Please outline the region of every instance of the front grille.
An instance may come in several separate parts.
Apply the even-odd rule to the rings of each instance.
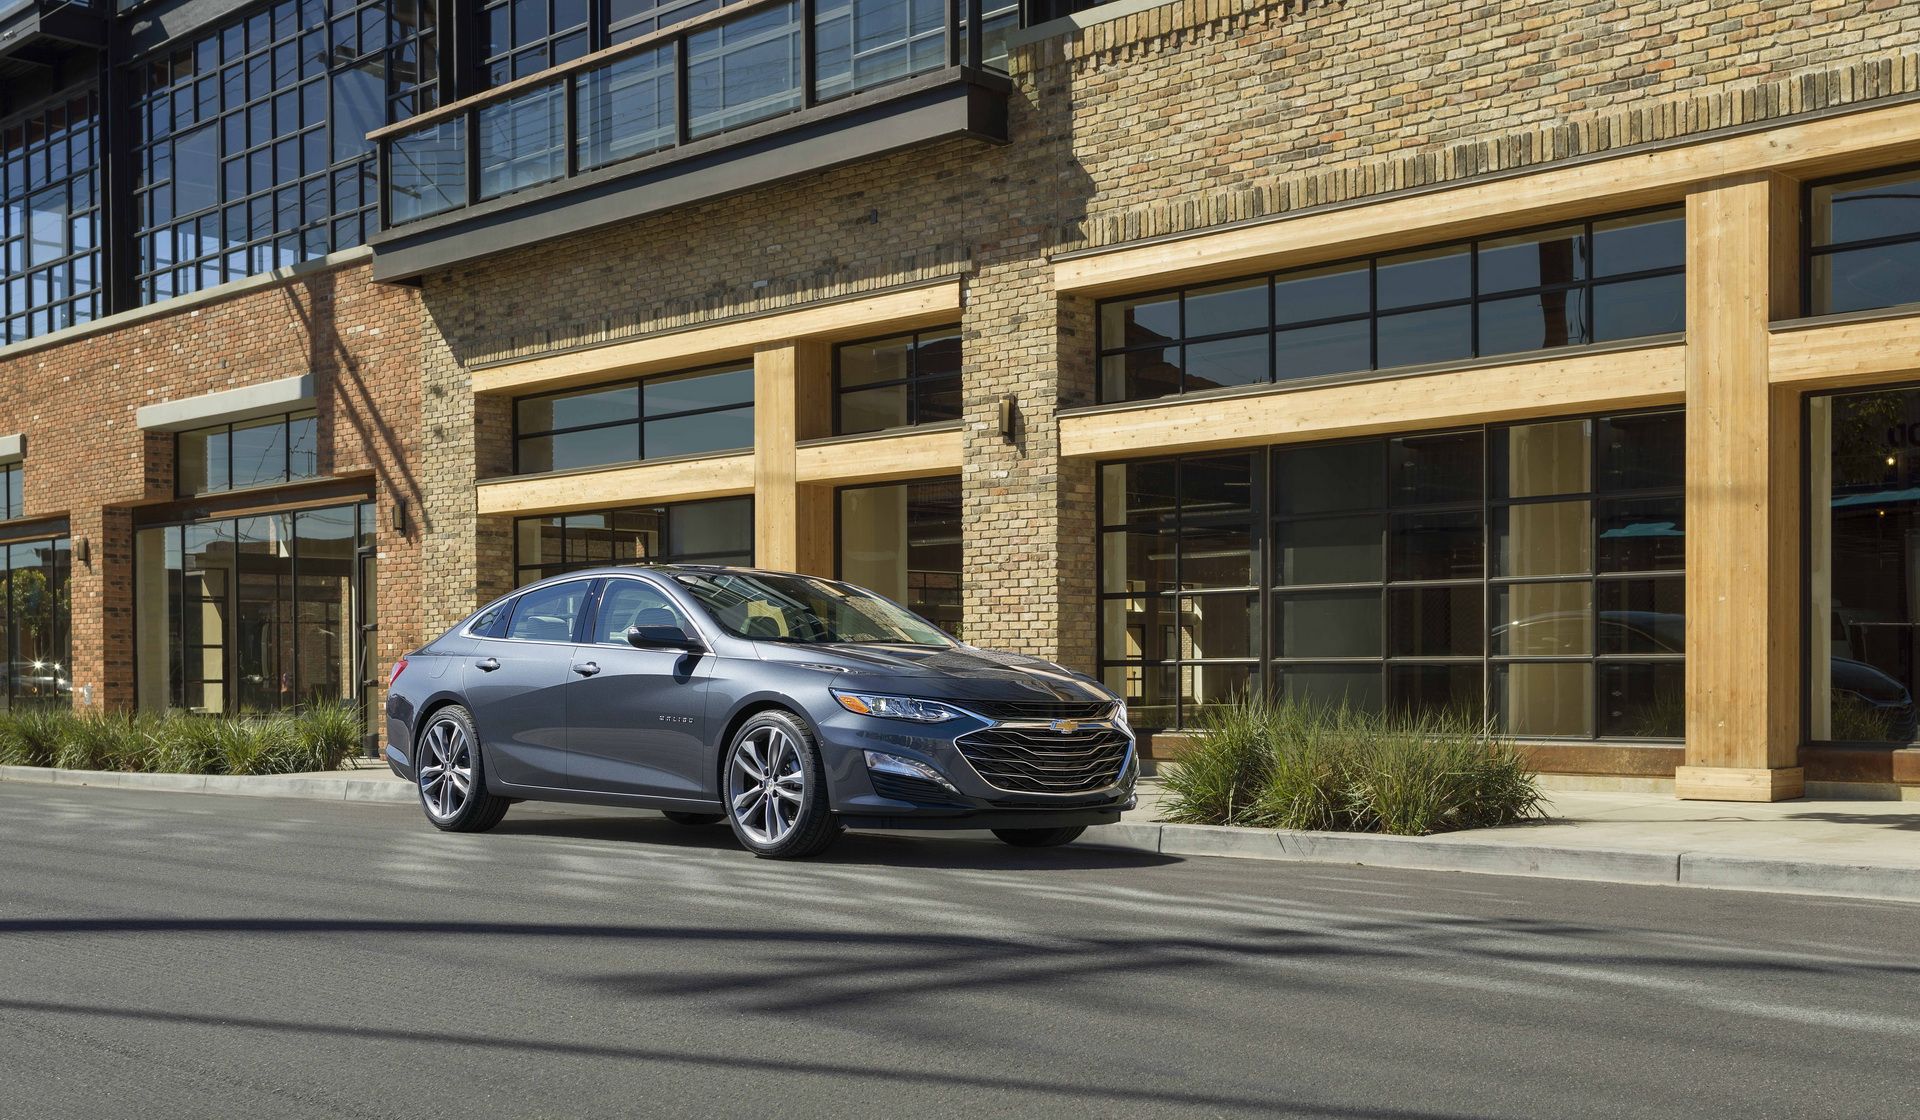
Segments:
[[[930,806],[956,806],[965,804],[935,782],[925,779],[874,771],[870,771],[869,778],[876,794],[889,799]]]
[[[987,718],[995,720],[1044,721],[1059,719],[1089,719],[1102,718],[1110,714],[1114,706],[1113,701],[1003,700],[962,700],[954,702],[959,706]]]
[[[1001,727],[972,732],[957,739],[956,745],[982,778],[995,787],[1010,792],[1057,794],[1081,793],[1110,786],[1120,778],[1128,756],[1130,741],[1125,733],[1113,728],[1091,727],[1067,735],[1043,729],[1022,729]]]

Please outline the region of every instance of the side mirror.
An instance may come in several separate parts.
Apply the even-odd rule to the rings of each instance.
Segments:
[[[642,649],[677,650],[687,653],[704,653],[706,647],[697,639],[690,636],[678,626],[670,625],[633,626],[626,631],[626,638],[630,645]]]

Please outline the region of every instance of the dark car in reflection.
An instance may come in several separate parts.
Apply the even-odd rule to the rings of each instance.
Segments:
[[[844,582],[784,573],[695,565],[610,567],[553,577],[490,604],[395,664],[387,705],[387,759],[394,772],[416,783],[426,817],[443,831],[489,829],[519,799],[652,808],[687,826],[727,822],[740,842],[757,855],[787,859],[821,852],[844,828],[989,829],[1009,844],[1038,847],[1067,843],[1091,825],[1113,823],[1135,801],[1136,745],[1121,701],[1092,679],[1038,658],[965,646],[892,601]]]
[[[1496,649],[1533,656],[1586,656],[1588,618],[1600,631],[1593,636],[1596,648],[1604,652],[1681,655],[1685,648],[1685,615],[1671,612],[1637,611],[1600,611],[1596,617],[1582,611],[1540,613],[1501,624],[1492,630]],[[1895,678],[1865,662],[1833,654],[1830,659],[1830,686],[1836,701],[1864,714],[1863,724],[1884,729],[1888,741],[1910,742],[1920,730],[1920,715],[1909,689]]]

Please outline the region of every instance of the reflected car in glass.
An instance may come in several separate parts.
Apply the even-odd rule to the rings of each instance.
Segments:
[[[1120,700],[1092,679],[1041,659],[966,646],[890,600],[841,581],[715,565],[654,565],[578,571],[529,585],[485,607],[394,665],[386,707],[387,761],[396,774],[415,783],[427,819],[443,831],[491,829],[517,800],[559,801],[653,809],[686,826],[725,823],[755,855],[789,859],[822,852],[844,828],[991,830],[1006,843],[1034,847],[1060,845],[1132,808],[1138,767],[1134,737]]]

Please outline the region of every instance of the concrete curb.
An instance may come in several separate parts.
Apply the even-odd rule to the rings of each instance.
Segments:
[[[156,791],[405,804],[412,804],[418,795],[411,784],[386,777],[358,777],[347,771],[337,776],[242,776],[109,772],[21,766],[0,766],[0,780],[46,785],[144,789]]]
[[[1182,856],[1205,856],[1527,876],[1641,884],[1770,891],[1830,896],[1920,901],[1920,868],[1811,861],[1786,861],[1694,852],[1588,848],[1457,839],[1320,832],[1296,832],[1199,825],[1122,823],[1092,830],[1077,843],[1085,846]]]

